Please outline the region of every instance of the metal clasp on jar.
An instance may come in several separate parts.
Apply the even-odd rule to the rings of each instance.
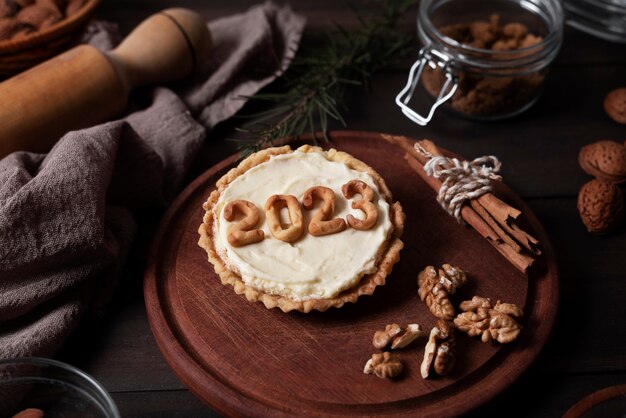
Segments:
[[[402,90],[396,97],[396,103],[407,117],[419,125],[425,126],[431,120],[436,109],[442,104],[452,97],[458,87],[458,79],[450,67],[451,57],[445,53],[427,46],[421,49],[419,53],[418,58],[411,68],[409,74],[406,86]],[[438,95],[427,116],[422,116],[409,106],[410,101],[421,78],[424,68],[427,65],[434,70],[440,68],[445,75],[446,79],[440,90]]]

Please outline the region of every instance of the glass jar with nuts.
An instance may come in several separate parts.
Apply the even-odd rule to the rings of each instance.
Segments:
[[[432,118],[436,108],[445,103],[445,107],[460,115],[479,120],[496,120],[513,116],[527,109],[538,99],[550,65],[558,53],[562,42],[563,13],[559,0],[422,0],[418,17],[418,34],[423,46],[415,63],[410,70],[408,82],[396,98],[396,102],[406,116],[420,125],[426,125]],[[420,81],[429,103],[434,99],[434,103],[424,108],[425,99],[414,94]]]

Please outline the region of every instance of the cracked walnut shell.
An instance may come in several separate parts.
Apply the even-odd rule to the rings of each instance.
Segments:
[[[520,318],[523,314],[522,310],[514,304],[504,303],[497,301],[495,305],[492,304],[490,299],[477,296],[474,296],[471,301],[466,301],[462,303],[460,307],[464,312],[458,315],[454,320],[454,324],[456,328],[472,337],[479,336],[483,342],[487,342],[491,340],[496,340],[501,343],[509,343],[516,339],[519,335],[522,328],[520,324],[515,321],[514,317]]]
[[[441,269],[437,270],[432,266],[427,266],[418,276],[418,294],[428,307],[431,313],[436,317],[443,320],[453,320],[455,313],[454,309],[448,297],[455,292],[457,288],[464,284],[467,280],[466,274],[461,269],[452,266],[448,264],[444,264]]]
[[[403,370],[403,364],[398,360],[396,356],[389,352],[384,352],[382,353],[375,353],[367,362],[363,371],[366,374],[374,374],[379,377],[384,378],[393,378],[399,375]]]
[[[583,186],[579,193],[577,205],[581,219],[589,232],[600,234],[609,232],[620,224],[623,218],[624,206],[624,201],[621,190],[615,184],[607,183],[594,179]]]

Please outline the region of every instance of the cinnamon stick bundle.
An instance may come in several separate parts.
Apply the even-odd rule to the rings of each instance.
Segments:
[[[463,205],[461,212],[462,219],[486,239],[510,262],[519,270],[525,273],[535,260],[535,256],[541,254],[538,240],[520,228],[515,222],[521,214],[520,211],[506,204],[491,193],[486,193],[478,198],[470,200],[468,204]],[[426,174],[423,167],[431,157],[416,150],[414,146],[415,142],[405,137],[382,134],[385,140],[402,148],[405,152],[405,158],[412,169],[437,193],[442,185],[441,181]],[[442,154],[434,143],[428,139],[416,142],[432,156],[438,156]]]

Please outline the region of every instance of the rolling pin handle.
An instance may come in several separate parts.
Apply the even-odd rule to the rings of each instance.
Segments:
[[[178,8],[165,10],[148,18],[135,28],[119,46],[108,54],[120,74],[128,90],[145,85],[168,82],[183,78],[188,75],[194,70],[196,65],[207,57],[211,46],[211,36],[205,21],[196,13],[186,9]]]

